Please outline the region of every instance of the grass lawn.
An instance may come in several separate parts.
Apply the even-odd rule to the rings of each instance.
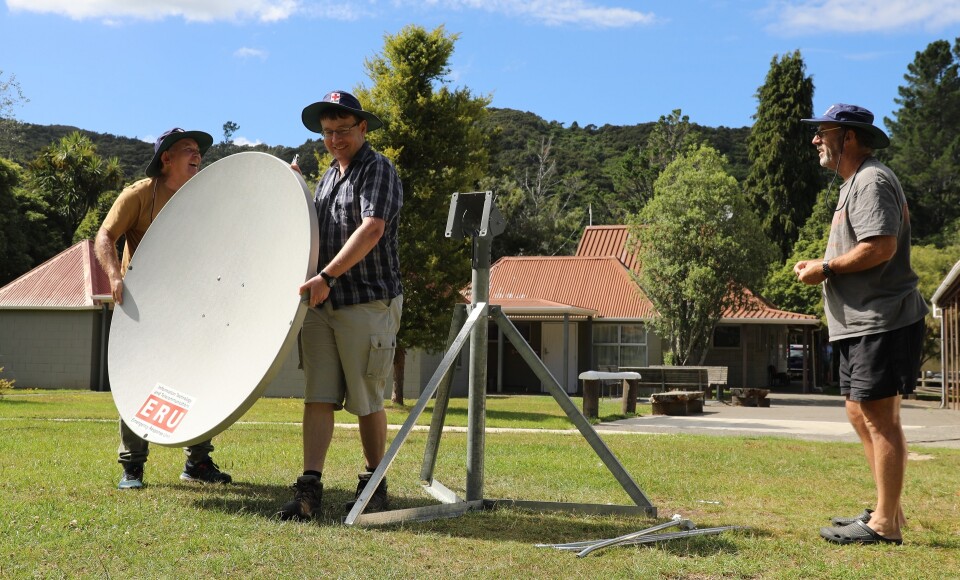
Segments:
[[[355,429],[337,429],[326,465],[323,518],[308,524],[276,521],[271,515],[290,497],[289,486],[301,469],[300,400],[262,398],[239,422],[215,438],[215,459],[237,482],[228,486],[201,486],[179,482],[184,456],[180,450],[153,445],[143,490],[117,491],[117,415],[110,394],[69,391],[12,392],[0,399],[0,578],[40,577],[453,578],[960,578],[960,449],[910,448],[927,459],[909,463],[904,501],[908,519],[904,546],[836,546],[820,540],[817,531],[832,515],[853,515],[872,505],[873,487],[859,445],[764,437],[717,437],[682,435],[605,434],[603,438],[658,509],[661,522],[677,512],[700,526],[749,525],[750,530],[641,546],[607,548],[585,558],[534,545],[608,538],[646,528],[656,522],[642,517],[544,514],[512,509],[473,513],[457,518],[374,528],[343,527],[343,502],[352,497],[362,459]],[[487,433],[483,494],[489,498],[625,504],[629,499],[578,433],[512,431]],[[573,428],[550,397],[489,397],[487,426],[542,430]],[[434,504],[417,482],[426,433],[413,432],[388,473],[393,509]],[[451,431],[443,436],[435,477],[446,486],[464,495],[467,435]],[[466,425],[466,399],[453,399],[446,425]],[[397,426],[406,418],[407,408],[390,408],[387,420]],[[620,402],[603,401],[601,416],[616,417]],[[353,416],[342,414],[337,421],[351,424]],[[429,424],[429,407],[419,423]]]

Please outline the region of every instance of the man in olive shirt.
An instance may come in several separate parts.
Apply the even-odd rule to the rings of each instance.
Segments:
[[[802,283],[823,285],[824,302],[830,338],[840,355],[840,388],[846,398],[847,415],[862,442],[877,490],[876,508],[850,518],[834,518],[832,527],[823,527],[819,534],[828,541],[843,544],[902,543],[903,514],[901,500],[908,449],[900,420],[900,397],[913,392],[919,372],[925,316],[928,309],[917,288],[918,278],[910,266],[910,221],[907,200],[894,173],[874,157],[874,151],[890,144],[887,135],[873,124],[873,113],[855,105],[835,104],[820,117],[801,121],[819,126],[812,141],[818,151],[821,165],[837,173],[843,180],[824,258],[797,262],[793,270]]]
[[[111,293],[117,305],[123,302],[123,278],[134,252],[158,213],[182,186],[199,171],[202,156],[213,143],[212,136],[202,131],[187,131],[174,127],[155,141],[155,153],[146,170],[147,179],[140,180],[123,190],[114,203],[98,232],[95,242],[95,251],[98,261],[110,280]],[[124,470],[118,489],[134,489],[143,487],[143,469],[149,453],[149,443],[138,436],[121,419],[120,424],[121,442],[118,451],[119,461]],[[208,483],[228,483],[233,480],[230,475],[219,470],[209,456],[214,449],[211,440],[185,448],[187,459],[181,480]],[[121,235],[125,238],[122,262],[118,261],[116,244]]]

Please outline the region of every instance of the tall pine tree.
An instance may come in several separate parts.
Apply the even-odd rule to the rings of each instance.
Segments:
[[[819,168],[816,150],[811,144],[811,131],[799,119],[813,117],[812,103],[814,91],[813,79],[805,74],[805,65],[798,49],[791,54],[773,58],[765,82],[757,91],[758,109],[754,116],[755,122],[748,139],[748,148],[751,170],[745,182],[745,190],[762,219],[764,232],[779,248],[781,261],[789,256],[801,228],[811,213],[818,194],[823,185],[823,174]]]
[[[913,236],[942,244],[952,241],[941,239],[944,231],[956,231],[956,223],[960,218],[960,77],[957,72],[960,65],[960,38],[956,38],[952,50],[948,40],[933,41],[923,52],[917,52],[904,77],[908,84],[899,88],[900,97],[894,101],[901,107],[895,113],[896,119],[885,118],[885,124],[890,128],[891,146],[884,154],[901,181],[910,204]],[[954,228],[944,227],[953,223]]]
[[[430,31],[410,24],[396,35],[386,35],[383,52],[364,63],[374,86],[368,89],[361,87],[355,92],[361,102],[386,122],[384,128],[368,135],[371,145],[394,161],[404,189],[404,202],[399,233],[399,246],[404,289],[403,313],[394,368],[394,402],[402,403],[404,354],[407,347],[441,351],[448,332],[454,304],[459,300],[459,291],[470,282],[470,243],[453,241],[444,237],[451,193],[474,191],[488,166],[487,139],[479,124],[486,114],[490,98],[474,95],[466,88],[452,89],[447,87],[450,61],[458,35],[447,33],[442,26]]]

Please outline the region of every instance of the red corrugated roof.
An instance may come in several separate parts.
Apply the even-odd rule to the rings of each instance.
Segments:
[[[585,229],[574,257],[504,257],[492,266],[490,278],[490,303],[507,307],[519,308],[523,301],[543,300],[593,310],[602,318],[631,318],[648,319],[654,316],[654,308],[634,281],[629,271],[638,265],[636,249],[629,251],[629,228],[625,226],[590,226]],[[800,324],[819,324],[818,317],[780,310],[760,296],[748,291],[749,302],[746,307],[728,310],[723,317],[723,322],[746,320],[754,322],[794,322]]]
[[[598,257],[611,256],[615,257],[631,271],[637,271],[637,253],[636,248],[633,244],[628,245],[629,239],[629,228],[625,226],[588,226],[584,231],[577,248],[575,256],[586,257]]]
[[[596,311],[597,316],[608,318],[649,318],[652,314],[651,304],[642,294],[623,264],[614,257],[503,257],[491,267],[490,280],[490,303],[498,305],[511,306],[522,300],[542,300]]]
[[[108,278],[96,260],[92,241],[84,240],[74,245],[0,289],[0,309],[88,309],[99,308],[102,303],[93,296],[110,294]]]

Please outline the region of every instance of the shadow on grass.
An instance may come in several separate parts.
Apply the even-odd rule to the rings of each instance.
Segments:
[[[668,520],[664,517],[653,519],[640,516],[590,515],[562,512],[538,512],[512,507],[471,512],[458,517],[418,522],[407,522],[375,526],[374,529],[389,530],[405,529],[441,537],[453,536],[470,539],[550,544],[613,538],[635,532]],[[246,514],[276,521],[276,511],[292,498],[292,490],[287,485],[239,483],[230,485],[204,486],[187,484],[176,487],[184,491],[193,491],[201,495],[191,500],[195,508],[230,514]],[[342,487],[324,487],[321,516],[310,522],[290,522],[289,525],[324,526],[340,526],[347,514],[345,503],[353,499],[355,490]],[[720,552],[732,554],[738,551],[736,545],[715,535],[658,542],[663,548],[682,555],[711,555]],[[389,508],[395,510],[437,505],[433,500],[424,497],[414,498],[393,496]],[[765,531],[750,530],[723,533],[760,535],[769,536]],[[679,528],[670,528],[659,533],[674,533]]]

